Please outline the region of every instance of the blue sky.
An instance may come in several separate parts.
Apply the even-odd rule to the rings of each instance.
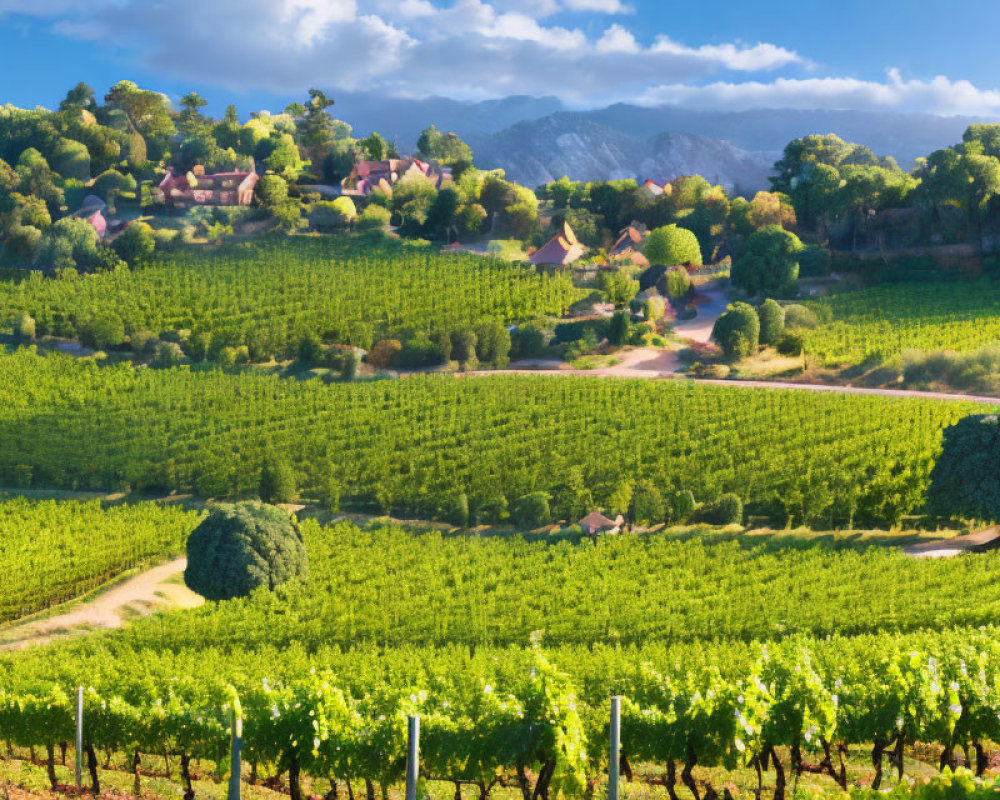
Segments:
[[[516,94],[557,95],[570,107],[602,106],[612,102],[668,103],[705,108],[852,108],[1000,116],[1000,75],[994,32],[1000,27],[1000,3],[929,0],[770,0],[763,2],[720,0],[285,0],[0,0],[0,103],[55,105],[73,83],[85,79],[100,92],[123,77],[176,97],[192,87],[213,100],[213,111],[232,100],[242,108],[275,108],[303,96],[307,87],[411,96],[438,95],[474,100]]]

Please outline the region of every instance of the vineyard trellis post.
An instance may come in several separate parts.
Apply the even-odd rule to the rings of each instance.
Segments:
[[[621,696],[613,696],[611,699],[609,757],[608,800],[618,800],[619,795],[620,763],[620,754],[621,750],[620,735],[621,703]]]
[[[232,712],[231,763],[227,800],[240,800],[241,788],[241,753],[243,741],[243,721],[240,709],[234,705]]]
[[[83,742],[83,687],[78,685],[76,700],[76,747],[75,770],[75,781],[77,790],[82,789]]]
[[[417,786],[419,770],[419,715],[410,715],[408,719],[407,744],[406,781],[405,800],[417,800]]]

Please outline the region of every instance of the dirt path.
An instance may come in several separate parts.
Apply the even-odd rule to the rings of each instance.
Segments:
[[[130,618],[147,615],[162,608],[191,608],[202,604],[204,599],[175,580],[186,568],[186,559],[180,558],[132,577],[89,600],[76,604],[63,613],[44,618],[31,620],[0,630],[0,651],[21,648],[87,632],[91,630],[117,628]]]

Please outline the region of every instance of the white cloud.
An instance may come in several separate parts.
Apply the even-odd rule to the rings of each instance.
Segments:
[[[692,107],[739,109],[766,108],[829,109],[871,109],[905,111],[922,111],[944,115],[967,115],[995,114],[1000,112],[1000,91],[980,88],[965,80],[954,81],[940,75],[928,81],[905,80],[897,69],[889,69],[886,82],[833,77],[801,79],[780,78],[770,82],[718,82],[697,86],[678,83],[657,86],[644,91],[639,100],[646,105],[674,104]]]
[[[814,66],[793,50],[768,42],[683,43],[664,34],[644,43],[633,20],[614,21],[595,36],[563,22],[579,17],[548,18],[566,10],[595,15],[587,31],[599,20],[631,10],[623,0],[155,0],[95,0],[87,5],[61,0],[36,0],[30,13],[47,21],[57,32],[129,52],[136,61],[164,76],[242,90],[266,90],[295,97],[311,86],[417,97],[437,94],[458,99],[485,99],[513,94],[556,95],[571,106],[597,106],[619,101],[711,108],[841,108],[919,110],[943,114],[1000,112],[1000,92],[941,76],[929,80],[905,79],[893,69],[883,81],[835,76],[813,77]],[[0,18],[9,13],[26,14],[22,0],[0,0]],[[764,79],[759,74],[780,70],[778,78]]]

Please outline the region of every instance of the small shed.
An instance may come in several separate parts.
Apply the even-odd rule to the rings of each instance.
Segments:
[[[585,532],[592,535],[599,533],[619,533],[624,523],[624,519],[622,515],[617,515],[616,519],[612,520],[595,510],[579,521],[578,524]]]
[[[547,243],[529,257],[530,263],[537,265],[546,265],[567,266],[580,258],[585,253],[586,249],[577,239],[568,223],[564,223],[560,232]]]

